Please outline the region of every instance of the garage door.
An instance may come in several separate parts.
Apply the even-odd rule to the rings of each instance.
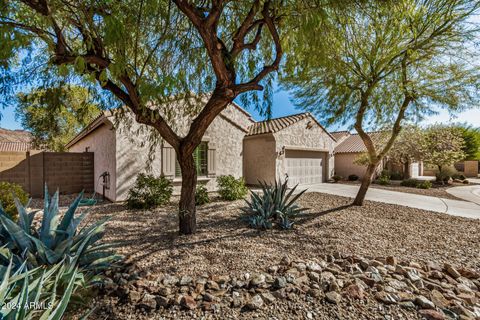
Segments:
[[[292,186],[298,184],[314,184],[323,182],[323,161],[325,153],[321,152],[305,151],[291,150],[287,150],[285,157],[286,164],[285,168],[289,178],[289,185]]]

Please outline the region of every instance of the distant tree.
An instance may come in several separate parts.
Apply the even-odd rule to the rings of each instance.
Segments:
[[[64,151],[66,145],[74,136],[97,116],[100,114],[100,109],[97,103],[94,102],[92,96],[87,89],[80,87],[62,87],[34,90],[32,92],[19,94],[18,103],[15,112],[23,127],[32,133],[34,145],[39,148],[43,148],[54,151]]]
[[[174,148],[181,170],[182,179],[179,206],[179,231],[183,234],[196,233],[195,187],[197,180],[196,168],[193,154],[212,121],[238,96],[257,97],[252,93],[271,87],[273,73],[279,68],[283,53],[280,24],[283,16],[287,14],[296,1],[264,0],[233,1],[221,0],[126,0],[118,1],[11,0],[0,2],[0,69],[0,92],[7,92],[19,82],[46,81],[57,76],[98,83],[116,105],[125,105],[136,121],[152,128],[152,140],[159,141],[158,136]],[[177,129],[174,119],[185,117],[190,119],[186,128]]]
[[[387,155],[389,160],[403,166],[404,178],[406,179],[410,178],[410,166],[412,162],[423,160],[425,149],[425,132],[419,127],[411,125],[404,128],[398,136]]]
[[[455,127],[440,125],[435,125],[426,129],[423,150],[423,161],[427,164],[432,165],[437,167],[440,173],[445,167],[451,166],[457,162],[465,159],[465,155],[464,151],[465,144],[461,130]]]
[[[296,53],[287,56],[286,70],[283,74],[283,84],[294,93],[294,104],[317,115],[329,123],[351,123],[366,145],[369,161],[361,186],[353,204],[362,205],[377,166],[388,153],[401,131],[404,120],[413,120],[432,113],[436,108],[445,107],[453,112],[478,104],[478,86],[480,79],[478,69],[471,62],[477,59],[471,45],[479,31],[470,18],[478,11],[480,4],[479,0],[424,0],[372,1],[357,1],[350,5],[312,10],[297,20],[301,22],[296,35],[288,38],[288,50]],[[389,128],[389,140],[377,149],[366,129]]]
[[[476,128],[472,126],[465,124],[456,125],[462,134],[463,139],[465,143],[463,150],[465,154],[465,160],[480,160],[480,128]]]

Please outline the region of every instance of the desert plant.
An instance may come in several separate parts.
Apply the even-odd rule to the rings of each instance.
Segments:
[[[343,179],[343,177],[339,175],[333,175],[332,178],[332,180],[336,183]]]
[[[359,180],[359,176],[354,174],[352,174],[348,176],[348,180],[351,181],[355,181]]]
[[[137,177],[135,184],[129,191],[127,201],[127,207],[131,209],[148,209],[167,204],[170,200],[173,190],[171,181],[164,177],[157,178],[152,175],[147,175],[141,172]]]
[[[1,270],[0,273],[2,280],[0,284],[0,304],[2,307],[0,314],[0,319],[16,319],[21,320],[40,319],[59,320],[64,318],[64,315],[73,293],[80,287],[84,285],[83,274],[63,261],[46,269],[42,267],[28,270],[25,263],[15,271],[13,271],[13,263],[11,260],[7,267]]]
[[[248,188],[246,187],[245,182],[243,178],[239,178],[237,179],[231,175],[218,176],[217,181],[218,187],[218,191],[222,199],[230,201],[242,199],[246,196],[248,192]]]
[[[113,244],[98,243],[103,236],[108,217],[77,230],[79,226],[86,216],[85,212],[75,218],[75,212],[84,193],[80,194],[61,217],[58,208],[59,191],[57,191],[50,200],[47,188],[45,185],[43,218],[40,226],[37,230],[32,224],[35,215],[38,211],[27,212],[26,208],[15,197],[19,218],[17,224],[0,209],[0,221],[3,228],[0,232],[0,263],[4,265],[11,259],[17,267],[25,261],[29,268],[56,264],[63,260],[68,258],[71,265],[78,266],[87,271],[91,271],[96,274],[121,258],[112,251]]]
[[[273,226],[274,221],[283,229],[291,229],[294,223],[293,220],[298,214],[306,210],[299,207],[296,203],[297,199],[307,190],[303,190],[296,194],[294,194],[298,185],[294,186],[287,194],[288,186],[288,177],[283,183],[279,181],[272,185],[264,182],[259,182],[262,189],[261,193],[251,192],[251,201],[246,201],[247,207],[241,209],[246,213],[245,219],[252,228],[269,229]]]
[[[2,210],[14,220],[17,220],[18,216],[17,215],[17,211],[14,199],[14,196],[18,198],[21,204],[26,205],[28,200],[28,195],[19,184],[12,183],[8,182],[0,182],[0,208],[4,208]]]
[[[201,205],[206,204],[210,202],[210,198],[209,197],[207,188],[203,185],[197,185],[196,189],[195,198],[196,205]]]
[[[426,181],[419,182],[416,187],[420,189],[429,189],[433,186],[432,185],[431,181],[426,180]]]
[[[416,188],[419,182],[418,180],[414,179],[406,179],[401,182],[401,186]]]

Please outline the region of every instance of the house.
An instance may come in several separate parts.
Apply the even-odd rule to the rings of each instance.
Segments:
[[[365,165],[358,164],[356,160],[367,152],[366,146],[361,138],[358,134],[353,134],[347,131],[332,132],[337,141],[334,151],[335,167],[335,174],[347,178],[351,175],[357,175],[360,179],[364,176],[366,169]],[[403,172],[404,168],[386,158],[377,167],[376,173],[377,177],[383,169],[387,169],[391,171]],[[415,162],[410,164],[410,177],[414,178],[421,175],[422,167],[422,163]],[[370,132],[369,134],[373,141],[378,143],[382,140],[382,136],[381,132]]]
[[[305,113],[256,123],[250,114],[233,102],[216,117],[207,130],[194,155],[197,164],[198,182],[204,184],[210,192],[216,190],[216,177],[223,175],[231,175],[245,178],[248,184],[254,185],[261,181],[271,182],[288,174],[292,183],[317,183],[328,180],[334,172],[333,150],[335,145],[335,139],[309,113]],[[181,185],[181,175],[174,150],[168,143],[161,141],[154,147],[148,142],[152,129],[132,121],[122,121],[115,127],[114,116],[109,112],[105,112],[100,115],[71,141],[66,146],[69,151],[74,152],[90,151],[94,153],[94,174],[97,180],[95,191],[102,193],[105,186],[105,196],[112,201],[122,201],[126,199],[130,188],[134,185],[137,175],[142,172],[147,172],[158,176],[163,175],[172,181],[175,193],[179,193]],[[177,119],[180,134],[186,129],[189,118]],[[153,160],[148,158],[154,154]]]
[[[31,133],[27,131],[23,130],[11,130],[0,128],[0,152],[25,152],[30,151],[34,149],[32,143],[33,137]]]

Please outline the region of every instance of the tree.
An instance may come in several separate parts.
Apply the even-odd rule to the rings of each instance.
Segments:
[[[387,155],[390,161],[402,165],[405,179],[410,179],[410,166],[413,161],[421,161],[424,155],[425,145],[425,135],[422,129],[416,126],[411,125],[404,128],[398,136],[392,146]]]
[[[441,125],[435,125],[425,130],[425,143],[423,153],[423,161],[427,164],[436,166],[440,173],[446,167],[451,166],[455,163],[464,159],[466,154],[463,151],[465,144],[462,133],[458,128]]]
[[[26,94],[23,93],[18,96],[18,103],[16,109],[16,117],[19,118],[23,127],[31,132],[33,136],[33,142],[36,147],[56,151],[65,151],[65,145],[100,113],[100,108],[93,100],[91,95],[85,88],[79,87],[61,88],[51,88],[36,90]]]
[[[209,125],[221,111],[239,95],[264,89],[263,80],[268,85],[279,66],[283,52],[280,39],[279,23],[281,17],[290,6],[290,1],[268,0],[233,1],[219,0],[203,1],[171,0],[80,1],[48,0],[16,0],[3,2],[0,11],[0,37],[2,44],[0,55],[5,70],[0,85],[12,81],[40,73],[41,68],[47,71],[40,80],[50,79],[53,71],[58,75],[74,78],[78,81],[90,80],[97,83],[113,97],[127,107],[135,116],[135,120],[150,127],[175,149],[182,174],[182,186],[179,207],[179,228],[182,235],[196,232],[195,184],[196,174],[193,153]],[[173,118],[187,116],[191,119],[185,133],[176,132]],[[10,73],[20,68],[15,77]],[[19,59],[26,56],[30,59]]]
[[[462,134],[464,142],[464,146],[463,151],[465,154],[465,160],[480,160],[480,128],[475,128],[466,124],[460,124],[455,126],[455,127],[459,129]]]
[[[470,45],[478,31],[468,19],[478,11],[480,2],[471,0],[402,0],[398,1],[358,1],[346,7],[336,6],[306,15],[297,35],[288,39],[289,50],[296,53],[287,57],[287,67],[284,73],[283,84],[294,93],[295,104],[317,115],[329,123],[340,123],[352,125],[361,137],[367,149],[369,161],[360,189],[354,201],[354,205],[362,205],[377,166],[388,153],[399,133],[405,121],[418,119],[433,112],[442,106],[453,112],[476,105],[479,79],[477,68],[469,63],[475,60]],[[371,127],[389,128],[389,138],[385,144],[377,149],[366,131]]]

